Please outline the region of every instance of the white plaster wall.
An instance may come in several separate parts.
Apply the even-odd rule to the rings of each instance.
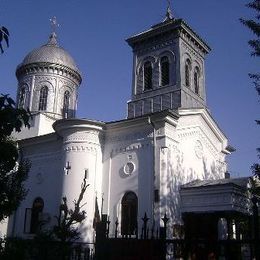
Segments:
[[[31,164],[31,167],[28,178],[24,186],[28,189],[28,193],[25,199],[17,210],[13,215],[8,227],[8,235],[28,238],[32,237],[32,235],[24,233],[25,210],[32,207],[33,202],[37,197],[41,197],[44,201],[44,206],[43,213],[47,213],[50,217],[50,221],[47,226],[56,224],[54,216],[58,216],[58,210],[60,203],[62,188],[62,182],[63,174],[62,176],[61,153],[60,154],[61,146],[61,142],[57,140],[57,136],[53,134],[54,135],[31,139],[31,142],[26,144],[21,144],[21,148],[23,152],[24,158],[29,160]]]
[[[21,131],[19,132],[13,132],[12,135],[15,139],[19,140],[33,137],[37,136],[44,135],[51,133],[55,132],[54,131],[52,126],[56,119],[52,118],[49,117],[49,116],[42,113],[38,113],[33,115],[32,114],[32,119],[30,121],[30,128],[28,128],[22,127]]]
[[[168,224],[181,223],[180,201],[179,190],[180,185],[196,179],[217,179],[224,178],[224,174],[226,170],[225,154],[223,153],[223,149],[228,142],[224,136],[217,135],[213,128],[217,125],[212,121],[208,121],[199,113],[195,114],[191,113],[190,115],[181,116],[178,121],[178,124],[176,130],[172,126],[172,132],[169,126],[168,127],[166,139],[166,148],[161,152],[160,159],[161,193],[161,215],[163,215],[166,209],[167,213],[171,220]]]
[[[110,232],[114,235],[114,224],[117,218],[119,222],[118,232],[120,232],[121,228],[121,202],[125,193],[131,191],[137,195],[138,199],[138,220],[139,228],[141,225],[141,219],[146,211],[148,217],[152,217],[152,206],[151,202],[153,189],[153,153],[151,133],[152,129],[150,125],[141,123],[141,125],[134,127],[122,127],[122,129],[109,132],[106,138],[106,144],[104,156],[103,181],[102,187],[104,192],[104,213],[109,215],[111,226]],[[129,162],[134,163],[134,171],[129,174],[125,172],[124,167]]]
[[[74,208],[74,200],[78,199],[81,189],[81,185],[86,172],[87,182],[89,184],[81,204],[85,204],[82,208],[86,213],[88,215],[80,227],[81,235],[81,240],[85,242],[93,242],[94,238],[93,222],[95,211],[95,199],[97,196],[100,205],[101,198],[102,170],[102,127],[99,125],[95,125],[95,122],[84,122],[84,120],[79,121],[75,119],[76,120],[65,120],[62,122],[57,123],[55,127],[63,140],[62,157],[63,173],[62,196],[66,196],[69,208]],[[65,168],[69,164],[70,168],[67,172]]]

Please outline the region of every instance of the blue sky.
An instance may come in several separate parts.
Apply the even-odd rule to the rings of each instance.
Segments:
[[[52,16],[56,16],[60,25],[58,32],[59,42],[74,58],[82,73],[83,79],[79,94],[78,117],[108,121],[121,119],[126,117],[126,102],[130,99],[132,68],[132,53],[130,48],[124,40],[128,37],[157,23],[163,19],[167,5],[167,0],[112,0],[108,1],[70,0],[47,0],[43,1],[31,0],[0,0],[0,24],[8,27],[11,35],[10,40],[10,47],[0,58],[0,92],[9,94],[15,98],[17,84],[15,73],[16,66],[20,63],[28,52],[46,43],[51,30],[49,20]],[[214,118],[229,139],[231,145],[238,150],[229,157],[229,170],[234,177],[251,175],[250,166],[257,161],[256,147],[260,146],[259,137],[260,130],[253,121],[259,117],[259,105],[258,98],[247,74],[259,70],[259,59],[250,57],[250,50],[247,44],[247,40],[252,38],[252,34],[238,22],[240,17],[252,17],[254,13],[243,6],[248,2],[244,0],[173,0],[172,5],[173,15],[178,18],[182,18],[213,48],[206,60],[206,74],[207,104]]]

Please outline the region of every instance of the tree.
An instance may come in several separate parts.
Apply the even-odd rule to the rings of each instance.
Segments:
[[[18,207],[20,203],[25,197],[27,192],[22,183],[26,180],[30,166],[30,163],[27,161],[22,159],[19,149],[16,142],[11,138],[11,133],[14,131],[21,131],[22,126],[30,127],[29,122],[30,117],[30,113],[24,109],[19,109],[15,107],[15,103],[12,98],[7,95],[1,95],[0,98],[0,221],[11,214]]]
[[[8,48],[9,46],[9,32],[7,28],[3,26],[1,27],[0,28],[0,49],[2,54],[4,52],[2,44],[3,39],[4,40]]]
[[[246,5],[248,8],[252,9],[256,12],[255,15],[254,19],[245,19],[241,18],[240,21],[253,33],[255,37],[252,39],[248,41],[248,43],[252,50],[250,54],[254,57],[260,57],[260,0],[255,0],[253,1],[252,1]],[[259,96],[260,94],[260,72],[255,72],[257,73],[250,73],[249,76],[253,81],[254,86]],[[255,163],[252,167],[253,175],[256,181],[260,179],[260,165],[259,163]],[[255,181],[255,189],[260,195],[260,185],[259,187]],[[260,148],[257,148],[258,156],[260,159]],[[255,123],[260,124],[260,120],[258,118]]]
[[[67,203],[67,198],[63,197],[62,202],[60,206],[59,216],[55,218],[57,219],[57,225],[55,225],[53,229],[53,233],[55,237],[56,238],[62,242],[68,242],[79,239],[78,238],[80,233],[77,226],[74,226],[81,223],[85,220],[86,216],[86,212],[81,210],[82,208],[86,203],[82,204],[82,201],[86,190],[89,185],[86,181],[86,176],[85,176],[81,185],[81,190],[79,196],[77,200],[74,200],[74,207],[73,209],[69,209]]]

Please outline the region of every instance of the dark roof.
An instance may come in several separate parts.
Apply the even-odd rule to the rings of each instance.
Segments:
[[[183,28],[194,39],[202,46],[205,51],[205,52],[209,52],[211,50],[209,46],[183,19],[175,19],[173,18],[157,24],[153,26],[149,29],[145,31],[139,33],[132,36],[127,39],[126,40],[129,45],[132,46],[139,41],[148,38],[166,31],[175,29],[179,28]]]
[[[196,188],[206,187],[224,185],[235,185],[243,188],[247,188],[248,183],[250,179],[250,177],[242,177],[240,178],[223,179],[213,180],[200,180],[198,179],[188,183],[181,185],[181,189]]]

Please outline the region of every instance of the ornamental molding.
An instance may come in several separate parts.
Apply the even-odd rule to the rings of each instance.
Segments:
[[[138,143],[140,144],[135,144],[127,146],[116,147],[111,150],[111,154],[115,155],[116,154],[130,152],[136,151],[142,149],[146,149],[150,147],[151,145],[151,143]]]
[[[65,79],[63,80],[64,79],[59,79],[58,83],[59,89],[59,93],[61,93],[65,92],[65,90],[69,89],[72,94],[77,86],[74,83],[69,81]]]
[[[166,137],[171,139],[171,140],[175,141],[176,137],[176,127],[173,126],[167,123],[166,125],[165,123],[165,135]]]
[[[135,140],[142,139],[146,138],[148,135],[148,133],[142,132],[143,133],[138,133],[123,135],[112,135],[106,136],[105,140],[107,141],[105,142],[114,143],[123,142],[131,140]]]
[[[70,134],[69,135],[64,137],[64,144],[66,144],[76,142],[90,143],[94,143],[98,145],[99,145],[103,142],[103,138],[100,135],[100,133],[101,132],[92,130],[93,131],[86,131],[78,133],[79,132]]]
[[[202,159],[203,155],[204,155],[204,151],[202,143],[200,140],[197,140],[195,143],[194,147],[194,151],[198,159]]]
[[[29,88],[32,84],[32,77],[24,77],[23,80],[18,83],[18,87],[20,88],[24,86],[26,86],[26,88]]]
[[[69,78],[78,85],[80,84],[82,80],[79,72],[73,70],[66,66],[53,63],[49,63],[45,62],[42,63],[40,62],[36,63],[35,63],[24,65],[20,67],[16,70],[16,75],[18,79],[23,76],[25,75],[34,74],[54,74],[58,76],[63,76],[67,78]]]
[[[186,207],[190,206],[194,207],[196,205],[204,206],[209,204],[211,205],[216,204],[220,204],[220,205],[224,204],[228,204],[231,202],[230,195],[228,194],[215,194],[213,195],[209,195],[208,197],[202,196],[204,195],[198,196],[185,196],[184,205]]]
[[[174,40],[163,40],[165,41],[159,40],[161,38],[157,38],[157,41],[161,41],[159,43],[152,45],[148,43],[149,44],[141,45],[143,46],[139,49],[135,49],[136,53],[139,55],[144,55],[151,52],[151,51],[155,51],[163,49],[169,47],[169,46],[173,47],[177,46],[176,45]]]
[[[35,82],[36,84],[39,83],[47,81],[52,83],[55,82],[56,84],[56,80],[57,78],[53,76],[48,75],[44,75],[40,76],[38,75],[36,76],[35,77]]]
[[[64,147],[64,151],[67,153],[74,152],[84,152],[88,153],[97,154],[98,151],[100,151],[99,147],[95,147],[95,144],[89,143],[89,146],[77,145],[68,146]]]
[[[181,45],[188,53],[193,55],[194,56],[202,62],[201,56],[202,57],[204,57],[204,53],[192,42],[194,41],[191,41],[189,37],[188,38],[185,34],[181,34],[183,35],[183,42],[182,40]],[[189,45],[186,43],[184,41],[188,42],[189,44]]]
[[[201,142],[201,144],[207,148],[215,158],[217,158],[219,157],[219,153],[216,147],[208,137],[200,126],[195,126],[193,127],[186,128],[180,129],[178,131],[178,137],[180,144],[183,139],[187,140],[187,138],[197,137],[197,141]],[[196,155],[198,156],[197,153]]]
[[[137,141],[145,140],[153,138],[153,132],[149,130],[149,133],[146,129],[146,131],[132,134],[122,135],[116,135],[110,136],[105,138],[106,142],[113,143],[123,142],[130,141]],[[160,127],[162,128],[157,129],[155,135],[156,133],[156,138],[160,138],[165,136],[164,131],[164,127]]]
[[[199,60],[199,64],[203,64],[203,60],[202,60],[200,55],[198,55],[198,53],[193,49],[189,47],[186,43],[182,41],[181,44],[182,48],[191,56],[195,57],[197,61],[198,60]],[[200,66],[201,68],[201,65]]]

